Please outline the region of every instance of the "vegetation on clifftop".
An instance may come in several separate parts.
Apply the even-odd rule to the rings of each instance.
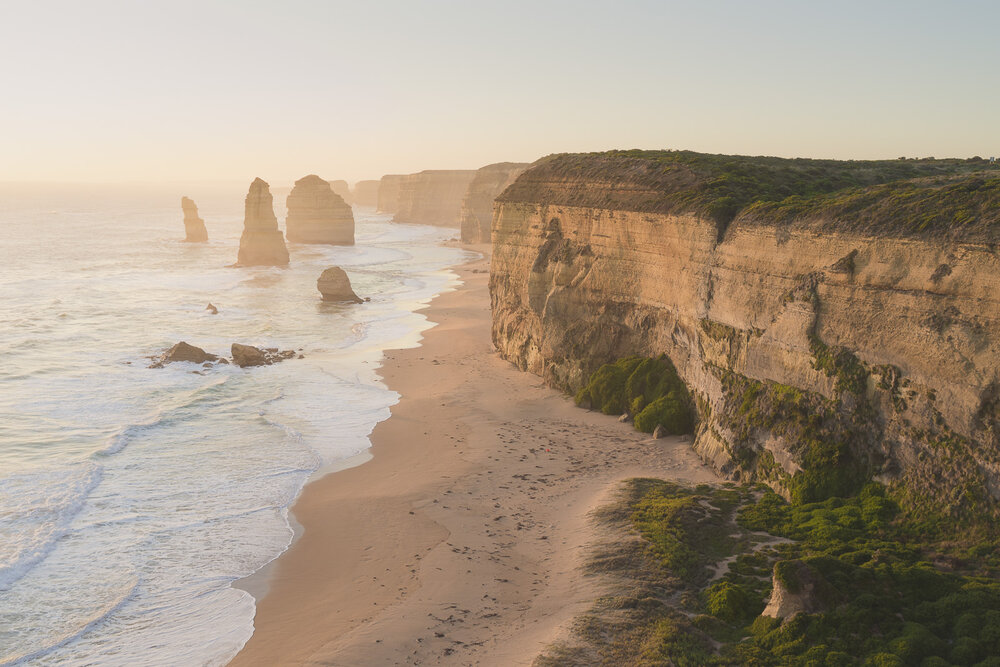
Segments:
[[[822,221],[864,232],[898,235],[944,235],[966,241],[995,241],[1000,221],[1000,170],[981,159],[906,159],[871,161],[846,161],[702,154],[690,151],[619,150],[602,153],[552,155],[539,161],[499,197],[498,201],[539,203],[664,213],[693,213],[717,222],[721,234],[734,219],[775,224]]]

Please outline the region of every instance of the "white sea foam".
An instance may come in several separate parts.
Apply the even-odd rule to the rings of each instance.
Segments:
[[[93,195],[86,204],[48,201],[41,207],[8,202],[0,216],[8,237],[0,251],[0,353],[6,359],[0,374],[0,664],[225,664],[252,634],[254,600],[231,583],[257,570],[289,546],[288,508],[312,474],[331,463],[366,451],[371,430],[399,397],[381,384],[375,372],[386,348],[416,345],[426,321],[417,311],[454,279],[445,268],[460,260],[462,252],[436,245],[453,231],[389,223],[384,216],[361,216],[356,247],[292,246],[290,269],[228,269],[236,253],[242,192],[194,193],[214,241],[206,245],[184,244],[175,192],[161,202]],[[183,364],[148,370],[148,358],[181,339],[222,355],[233,342],[302,350],[305,358],[257,369]],[[358,293],[373,299],[360,307],[322,303],[314,287],[317,274],[333,263],[346,268]],[[218,316],[204,313],[209,300],[220,308]]]

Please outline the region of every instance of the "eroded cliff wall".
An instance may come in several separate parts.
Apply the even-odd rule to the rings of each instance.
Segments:
[[[400,185],[404,177],[403,175],[384,175],[380,180],[379,185],[377,203],[377,211],[380,213],[394,213],[398,210],[399,202]]]
[[[495,200],[520,174],[531,165],[524,163],[512,163],[506,162],[485,166],[477,171],[463,199],[460,214],[461,240],[467,243],[490,243],[490,232]]]
[[[639,177],[621,177],[631,166],[609,177],[603,169],[530,169],[499,199],[492,232],[494,249],[490,279],[494,342],[502,357],[564,389],[574,391],[603,363],[629,355],[669,355],[693,393],[699,417],[693,447],[719,471],[734,479],[765,481],[789,496],[802,488],[806,498],[830,495],[875,476],[917,504],[928,503],[945,514],[980,512],[1000,496],[1000,457],[997,437],[1000,376],[1000,260],[994,243],[926,235],[868,231],[819,217],[775,224],[746,213],[725,224],[704,214],[663,211],[663,184],[637,166]]]
[[[476,174],[476,170],[426,170],[421,172],[404,176],[400,182],[397,208],[394,217],[394,221],[454,227],[458,227],[462,203],[471,182]]]
[[[379,193],[380,181],[376,180],[357,181],[352,188],[352,203],[360,206],[373,207],[377,206]]]

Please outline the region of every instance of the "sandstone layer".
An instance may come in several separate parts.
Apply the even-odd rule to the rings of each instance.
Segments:
[[[186,235],[185,241],[190,242],[208,242],[208,237],[207,230],[203,219],[199,218],[197,207],[194,201],[186,197],[182,197],[181,204],[184,217],[183,221],[184,223]]]
[[[690,198],[698,173],[660,163],[606,155],[548,159],[523,174],[499,199],[492,232],[494,248],[490,279],[494,342],[502,357],[564,389],[574,391],[603,363],[629,355],[669,355],[691,391],[699,418],[693,446],[702,457],[730,479],[765,481],[787,496],[808,480],[812,494],[836,493],[838,479],[850,484],[875,477],[931,512],[968,516],[1000,497],[1000,456],[998,452],[1000,389],[1000,263],[995,226],[929,227],[916,221],[875,219],[860,226],[822,215],[775,222],[749,209],[733,218],[688,212],[670,202]]]
[[[372,207],[376,207],[378,203],[380,181],[376,180],[366,180],[355,183],[351,193],[352,197],[352,203],[359,206]]]
[[[525,163],[513,163],[506,162],[489,165],[479,169],[469,186],[462,203],[460,214],[461,240],[466,243],[489,243],[495,200],[530,165]]]
[[[352,203],[350,187],[348,183],[344,180],[335,180],[333,181],[329,181],[332,190],[346,202],[349,204]]]
[[[288,266],[289,256],[282,232],[278,229],[277,220],[273,210],[273,199],[268,184],[260,178],[256,178],[251,185],[245,201],[245,209],[244,230],[241,237],[236,266]]]
[[[297,181],[287,199],[286,235],[288,242],[311,244],[323,244],[354,245],[355,222],[352,209],[341,196],[335,193],[328,182],[315,175],[309,175]]]
[[[393,219],[397,222],[414,223],[452,227],[458,227],[463,200],[476,171],[472,170],[428,170],[404,176],[400,183],[398,206]]]
[[[380,213],[395,213],[398,209],[399,201],[400,188],[404,175],[384,175],[380,180],[377,203],[377,211]]]

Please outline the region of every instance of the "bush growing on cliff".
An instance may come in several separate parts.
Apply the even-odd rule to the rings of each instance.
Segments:
[[[576,404],[584,406],[589,406],[611,415],[627,412],[633,415],[636,428],[647,433],[653,432],[657,425],[661,425],[671,434],[681,434],[690,432],[693,425],[690,394],[669,358],[665,354],[657,358],[627,357],[601,367],[591,377],[589,383],[576,394]]]

